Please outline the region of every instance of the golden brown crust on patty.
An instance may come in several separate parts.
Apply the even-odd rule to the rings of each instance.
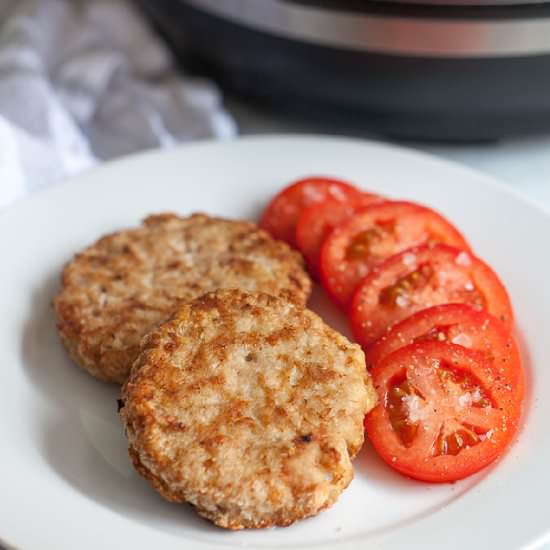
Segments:
[[[73,360],[100,380],[123,383],[138,352],[141,337],[169,316],[179,305],[218,288],[241,288],[248,291],[260,291],[282,296],[305,305],[311,289],[311,283],[304,269],[300,255],[249,222],[228,220],[196,214],[184,219],[170,213],[146,217],[141,227],[107,235],[79,254],[63,269],[61,290],[54,302],[60,337]]]
[[[218,290],[181,307],[175,315],[143,340],[141,352],[123,389],[121,414],[129,442],[129,451],[136,468],[167,500],[192,503],[201,515],[222,527],[234,529],[288,525],[298,519],[314,515],[334,502],[353,477],[351,459],[363,445],[363,415],[374,406],[377,400],[361,349],[330,328],[316,314],[281,299],[261,293],[247,294],[237,290]]]

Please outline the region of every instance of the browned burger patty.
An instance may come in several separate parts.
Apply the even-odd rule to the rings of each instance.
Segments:
[[[276,295],[282,295],[295,302],[305,304],[311,289],[311,282],[304,269],[301,256],[283,243],[275,240],[252,223],[214,218],[199,213],[183,219],[170,213],[147,217],[140,228],[121,231],[105,236],[76,256],[65,268],[62,275],[62,287],[54,302],[60,337],[73,360],[101,381],[123,383],[138,353],[140,340],[147,332],[166,319],[181,304],[218,288],[241,288],[248,291],[261,291]]]
[[[314,515],[333,504],[353,478],[351,459],[363,445],[363,416],[376,404],[377,398],[360,348],[327,326],[316,314],[281,299],[261,293],[247,294],[237,290],[218,290],[183,306],[175,315],[143,340],[141,352],[123,389],[121,414],[129,442],[129,452],[137,470],[169,501],[191,503],[200,515],[225,528],[234,529],[288,525],[299,519]]]

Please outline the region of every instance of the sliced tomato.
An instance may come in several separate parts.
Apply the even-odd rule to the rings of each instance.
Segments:
[[[366,348],[383,335],[387,329],[419,310],[446,303],[466,303],[488,312],[499,319],[510,331],[513,320],[511,304],[505,288],[492,269],[469,252],[445,245],[425,245],[407,250],[388,259],[361,282],[353,297],[350,312],[350,317],[353,334],[359,343]]]
[[[321,247],[325,239],[332,229],[348,219],[365,207],[374,203],[383,201],[377,194],[362,193],[344,202],[337,201],[330,199],[323,202],[314,204],[304,209],[299,217],[296,229],[296,243],[306,260],[311,273],[319,275],[319,259]]]
[[[496,376],[502,376],[511,381],[514,397],[522,399],[524,391],[524,377],[521,357],[514,338],[503,324],[487,312],[465,304],[445,304],[421,310],[395,325],[371,346],[365,350],[367,365],[369,369],[380,362],[391,353],[409,344],[424,341],[435,341],[446,342],[465,347],[481,353],[490,364]]]
[[[359,190],[350,183],[334,179],[322,177],[309,177],[295,182],[286,187],[273,198],[266,208],[260,219],[259,225],[277,239],[283,240],[295,247],[295,230],[298,219],[303,209],[308,206],[329,199],[345,203],[349,198],[360,194]]]
[[[347,306],[359,281],[369,274],[372,268],[391,256],[410,247],[426,243],[444,243],[464,249],[470,248],[464,238],[454,226],[439,214],[429,208],[409,202],[387,201],[364,208],[349,220],[335,228],[326,239],[321,249],[320,260],[321,278],[323,285],[336,302],[342,306]]]
[[[374,448],[389,465],[402,474],[419,480],[433,482],[449,482],[464,478],[480,470],[501,456],[517,432],[521,413],[521,404],[512,394],[509,380],[502,376],[496,376],[490,364],[480,354],[462,347],[444,342],[426,341],[401,348],[378,363],[372,371],[373,380],[379,396],[379,405],[365,418],[365,428]]]

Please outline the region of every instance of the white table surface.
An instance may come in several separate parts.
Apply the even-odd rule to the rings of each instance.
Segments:
[[[454,144],[450,145],[404,142],[396,143],[435,154],[480,170],[495,177],[550,209],[550,134],[542,136],[517,138],[504,140],[497,142],[466,145]],[[349,135],[374,139],[382,139],[364,131],[342,127],[330,126],[299,121],[295,118],[271,114],[258,108],[252,107],[234,99],[228,99],[225,105],[236,119],[241,134],[288,133],[303,133]]]

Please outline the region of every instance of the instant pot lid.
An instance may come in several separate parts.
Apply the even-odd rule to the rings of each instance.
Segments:
[[[550,0],[371,0],[375,2],[385,3],[411,5],[426,5],[447,7],[450,6],[479,6],[517,6],[549,4]],[[343,11],[349,9],[360,11],[366,7],[366,4],[371,3],[363,0],[278,0],[283,2],[294,3],[313,6],[339,9]]]
[[[283,38],[326,47],[356,51],[413,57],[490,58],[516,57],[550,54],[550,1],[525,4],[511,4],[509,0],[501,0],[499,5],[493,3],[498,0],[479,0],[475,5],[469,0],[427,0],[438,4],[426,5],[424,0],[410,0],[406,3],[387,0],[225,0],[171,0],[252,30]],[[468,5],[449,4],[468,1]]]
[[[437,4],[446,5],[468,5],[472,6],[479,5],[509,5],[532,4],[540,4],[547,3],[547,0],[469,0],[451,0],[447,1],[443,0],[426,0],[422,1],[412,0],[402,0],[402,3],[437,5]],[[399,0],[374,0],[376,1],[401,3]]]
[[[151,17],[188,70],[215,77],[224,88],[279,112],[293,113],[315,120],[339,121],[383,134],[408,138],[459,140],[488,140],[508,135],[550,131],[550,2],[510,5],[508,0],[498,5],[471,5],[452,6],[445,0],[445,5],[423,5],[385,0],[202,0],[137,0]]]

